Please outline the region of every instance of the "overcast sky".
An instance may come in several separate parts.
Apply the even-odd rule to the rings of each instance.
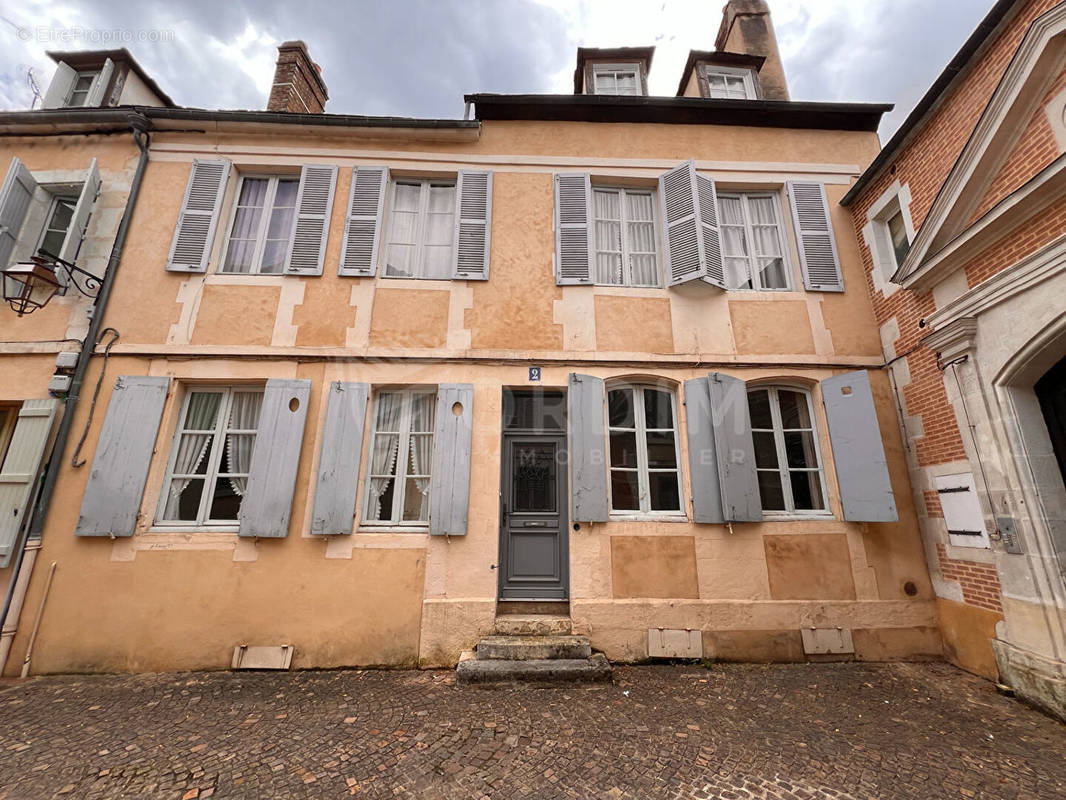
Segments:
[[[674,95],[689,49],[712,49],[725,0],[296,0],[185,0],[125,2],[118,0],[24,0],[0,10],[0,109],[26,109],[34,98],[26,74],[30,70],[44,92],[55,66],[44,51],[126,47],[180,106],[263,109],[272,79],[277,44],[287,39],[303,38],[321,68],[330,93],[328,112],[429,117],[461,117],[464,92],[570,93],[577,46],[657,46],[649,82],[651,94]],[[893,102],[897,107],[881,126],[883,140],[891,134],[993,4],[987,0],[769,0],[793,100]]]

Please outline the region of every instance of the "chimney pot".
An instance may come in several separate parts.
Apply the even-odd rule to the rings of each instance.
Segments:
[[[290,40],[279,45],[274,79],[267,105],[267,111],[298,113],[323,113],[328,96],[327,87],[321,75],[321,68],[310,57],[307,46],[302,40]]]

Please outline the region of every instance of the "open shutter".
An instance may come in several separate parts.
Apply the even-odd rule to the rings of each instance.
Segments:
[[[429,511],[431,535],[465,535],[467,531],[471,464],[473,394],[472,384],[441,384],[438,388],[433,453]]]
[[[835,291],[840,292],[844,290],[838,255],[824,185],[820,183],[788,181],[787,188],[799,249],[805,287],[812,291]]]
[[[21,529],[34,498],[34,491],[57,413],[58,401],[51,399],[36,399],[23,401],[7,452],[0,470],[0,569],[8,566]]]
[[[860,370],[830,377],[820,382],[845,521],[892,522],[898,519],[889,473],[867,370]]]
[[[745,381],[720,373],[709,373],[708,384],[719,482],[721,489],[724,522],[742,522],[761,521],[763,517],[757,477],[746,385]]]
[[[558,285],[587,285],[592,283],[591,265],[594,251],[592,202],[590,177],[588,173],[568,173],[555,175],[556,281]]]
[[[0,190],[0,268],[7,267],[10,261],[37,184],[30,172],[18,158],[14,156]]]
[[[97,164],[97,159],[93,158],[91,162],[75,208],[64,240],[57,255],[62,259],[72,263],[76,260],[89,220],[91,211],[100,187],[100,179]]]
[[[286,272],[291,274],[308,275],[321,275],[338,170],[336,166],[307,165],[302,168],[296,204],[296,216],[290,240],[289,254]]]
[[[715,186],[714,182],[696,173],[694,161],[691,160],[670,170],[659,177],[659,192],[665,231],[666,256],[670,286],[695,280],[701,280],[725,289],[724,272],[721,250]]]
[[[310,380],[269,379],[266,384],[260,415],[259,425],[251,461],[248,480],[239,515],[239,536],[281,539],[287,535],[310,392]]]
[[[707,377],[684,381],[684,399],[692,494],[693,521],[699,523],[725,523],[722,505],[722,493],[719,479],[709,382]]]
[[[454,279],[487,280],[489,272],[492,194],[492,173],[488,171],[459,170],[456,193],[458,210],[456,214],[454,236],[455,248]]]
[[[370,385],[363,383],[333,382],[330,386],[320,452],[310,534],[318,535],[347,534],[352,532],[357,494],[364,428]]]
[[[371,276],[375,274],[379,251],[386,192],[389,180],[389,171],[386,166],[374,167],[353,167],[347,217],[341,253],[341,259],[338,274],[344,276]]]
[[[58,62],[52,79],[42,101],[41,109],[63,108],[65,105],[77,78],[77,72],[64,62]]]
[[[568,382],[569,458],[571,500],[571,513],[573,521],[595,522],[608,520],[608,508],[606,441],[604,401],[604,380],[593,376],[571,373]]]
[[[205,272],[210,254],[221,210],[222,201],[230,173],[231,164],[227,159],[199,160],[193,162],[172,244],[166,266],[168,271],[191,272]]]
[[[127,537],[133,535],[169,385],[169,379],[164,377],[120,376],[116,381],[95,451],[75,533],[79,536],[100,536]]]
[[[87,107],[101,107],[104,103],[105,93],[110,83],[112,75],[114,71],[114,64],[112,60],[107,58],[101,70],[94,78],[87,95],[85,105]]]

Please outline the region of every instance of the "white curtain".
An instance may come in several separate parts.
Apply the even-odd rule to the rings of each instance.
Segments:
[[[250,272],[266,194],[269,182],[265,179],[244,178],[227,249],[224,271],[234,273],[246,273]]]
[[[726,286],[731,289],[748,287],[750,279],[749,256],[745,237],[742,201],[739,197],[719,197],[718,204]]]
[[[431,482],[433,433],[435,421],[436,396],[432,394],[413,394],[412,399],[409,465],[410,474],[424,476],[413,479],[420,496],[418,521],[428,521],[430,486]]]
[[[784,272],[784,265],[775,209],[776,198],[771,197],[750,197],[748,205],[752,227],[753,249],[758,261],[762,288],[787,288],[787,281]]]
[[[242,392],[233,394],[230,418],[228,428],[234,430],[256,430],[258,423],[263,395],[258,393]],[[256,438],[255,434],[231,434],[227,434],[226,451],[229,471],[233,473],[241,473],[245,476],[249,473],[252,455]],[[247,477],[233,476],[228,480],[237,496],[243,496],[247,486]]]
[[[222,395],[217,393],[208,393],[196,392],[191,395],[182,428],[187,431],[208,431],[214,429],[217,421],[217,415]],[[179,443],[172,472],[175,475],[191,475],[196,473],[207,451],[213,435],[212,433],[196,433],[184,432]],[[165,519],[178,519],[181,495],[188,486],[191,478],[180,478],[172,481],[164,513]]]
[[[618,191],[595,190],[593,194],[596,247],[595,282],[599,284],[618,285],[622,283],[621,210]]]
[[[653,286],[659,284],[656,266],[656,251],[652,195],[641,193],[626,193],[626,215],[628,222],[628,238],[631,274],[629,284],[636,286]]]
[[[372,475],[381,476],[370,478],[370,519],[381,520],[381,497],[394,479],[399,439],[398,433],[402,406],[402,395],[393,393],[381,393],[376,400],[375,434],[370,469]]]

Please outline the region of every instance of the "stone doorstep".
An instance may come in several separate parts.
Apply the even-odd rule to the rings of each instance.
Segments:
[[[542,614],[512,615],[500,615],[495,618],[495,634],[503,636],[563,636],[571,634],[572,630],[571,620],[569,616]]]
[[[611,666],[603,654],[597,653],[588,658],[579,659],[503,660],[482,660],[475,658],[461,659],[456,669],[457,683],[463,685],[493,685],[518,683],[531,684],[586,683],[611,682]]]
[[[587,636],[565,635],[533,636],[509,636],[498,635],[483,637],[476,646],[476,655],[479,660],[509,660],[524,661],[550,659],[588,659],[592,654],[590,642]]]

